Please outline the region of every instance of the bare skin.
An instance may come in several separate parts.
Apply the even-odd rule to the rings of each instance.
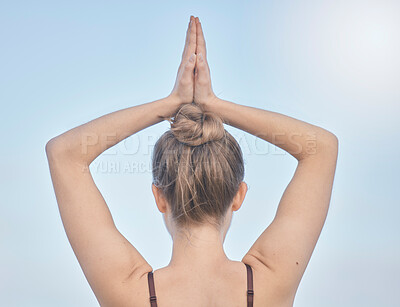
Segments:
[[[228,259],[223,248],[223,243],[231,222],[233,212],[239,210],[247,191],[247,185],[243,182],[225,218],[223,227],[218,232],[208,225],[192,229],[189,243],[186,231],[177,228],[171,218],[169,205],[154,185],[152,189],[158,209],[163,215],[168,230],[173,240],[173,254],[168,266],[154,271],[156,293],[159,306],[246,306],[246,271],[244,263],[251,264],[254,274],[254,306],[292,306],[298,286],[310,259],[325,221],[329,206],[338,152],[338,141],[335,135],[320,127],[277,113],[241,105],[220,99],[212,91],[210,72],[207,61],[205,41],[200,21],[191,15],[185,46],[174,89],[167,97],[148,103],[110,113],[66,132],[50,140],[45,146],[55,192],[63,224],[72,247],[86,277],[101,306],[150,306],[146,274],[153,269],[135,248],[116,228],[109,210],[88,169],[92,161],[104,151],[131,135],[159,122],[172,115],[184,104],[194,101],[205,109],[219,114],[226,123],[255,135],[287,151],[298,161],[296,170],[280,201],[274,220],[259,237],[240,262]]]

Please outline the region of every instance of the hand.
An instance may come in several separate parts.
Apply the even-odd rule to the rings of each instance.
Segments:
[[[194,102],[204,107],[208,103],[215,100],[217,98],[212,89],[210,71],[206,57],[206,46],[201,24],[197,16],[195,20],[196,24],[196,38],[197,43],[196,48],[197,59],[195,68],[194,95]]]
[[[173,89],[170,95],[172,97],[177,101],[179,105],[187,103],[192,103],[194,98],[194,70],[196,62],[196,24],[194,16],[190,16],[190,20],[186,36],[186,40],[184,50],[182,56],[182,60],[178,70],[176,81]]]

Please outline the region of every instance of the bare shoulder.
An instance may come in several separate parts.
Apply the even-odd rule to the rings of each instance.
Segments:
[[[247,253],[241,262],[248,264],[252,267],[253,275],[254,299],[254,306],[262,306],[266,305],[270,306],[289,307],[293,306],[293,303],[295,296],[296,289],[288,289],[288,288],[285,282],[285,276],[280,275],[274,270],[261,261],[256,257]]]
[[[142,267],[135,271],[124,280],[111,286],[110,290],[113,294],[109,296],[107,301],[98,299],[100,306],[105,307],[112,307],[117,306],[126,307],[130,307],[149,306],[149,294],[147,277],[148,279],[148,273],[153,271],[152,267],[149,265]]]

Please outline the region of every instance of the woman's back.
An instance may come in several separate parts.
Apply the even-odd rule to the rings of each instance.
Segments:
[[[180,307],[188,306],[195,307],[224,307],[228,306],[237,307],[244,307],[248,306],[248,301],[247,292],[248,288],[247,279],[247,272],[245,264],[239,261],[229,261],[213,268],[203,269],[196,269],[194,268],[186,270],[168,266],[154,271],[153,276],[157,301],[157,307],[169,306]],[[253,307],[262,306],[291,306],[290,299],[286,298],[287,303],[282,302],[282,298],[277,285],[277,281],[274,277],[273,272],[270,271],[261,264],[251,264],[253,279],[254,302]],[[128,282],[132,286],[124,285],[124,302],[123,306],[142,307],[150,307],[150,298],[148,276],[147,272],[138,280],[132,280]]]

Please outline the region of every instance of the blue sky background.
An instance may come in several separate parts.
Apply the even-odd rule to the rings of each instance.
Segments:
[[[400,105],[400,3],[396,1],[275,1],[32,1],[0,1],[0,90],[2,143],[1,147],[0,282],[0,306],[97,306],[97,302],[80,268],[66,237],[58,211],[43,147],[50,138],[78,125],[112,111],[165,97],[172,89],[180,59],[190,13],[201,18],[206,39],[214,92],[224,99],[285,114],[326,128],[338,136],[340,149],[331,206],[325,226],[297,293],[295,306],[396,306],[400,299],[400,239],[398,187],[400,166],[399,123]],[[171,241],[151,194],[150,154],[155,141],[168,127],[166,122],[145,130],[101,155],[92,165],[93,176],[108,204],[118,227],[155,269],[167,265],[171,255]],[[246,133],[227,127],[242,145],[246,163],[246,181],[250,188],[243,206],[235,215],[225,243],[226,254],[233,260],[240,260],[273,218],[281,196],[295,170],[296,162],[290,155]]]

